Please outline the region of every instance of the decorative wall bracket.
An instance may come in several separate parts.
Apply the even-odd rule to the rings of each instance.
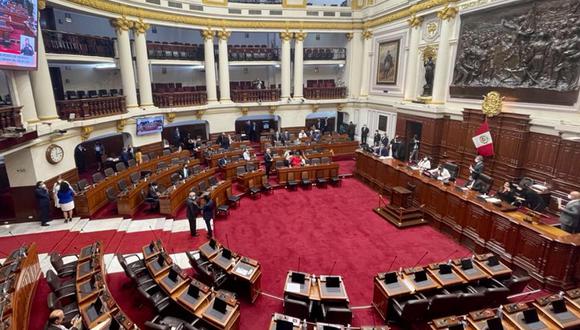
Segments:
[[[126,119],[121,119],[116,122],[116,127],[118,132],[122,132],[127,124],[128,122],[128,120]]]
[[[93,126],[82,126],[80,131],[81,139],[82,141],[86,141],[94,130]]]
[[[274,114],[277,109],[277,106],[270,106],[268,110],[269,114],[272,114],[270,115]]]
[[[196,118],[199,120],[201,120],[202,117],[205,112],[205,110],[196,110],[195,113]]]
[[[500,93],[496,91],[490,91],[484,98],[482,105],[482,112],[488,117],[492,117],[500,114],[503,106],[503,101],[504,97],[502,97]]]
[[[242,115],[244,115],[244,116],[248,114],[249,110],[249,108],[247,107],[241,107],[240,112],[241,110]]]
[[[320,107],[319,105],[315,104],[314,103],[311,107],[312,112],[314,113],[318,111]]]
[[[172,112],[170,112],[165,114],[166,120],[171,123],[173,122],[176,116],[176,114]]]

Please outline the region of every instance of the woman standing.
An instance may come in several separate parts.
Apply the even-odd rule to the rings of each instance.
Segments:
[[[67,182],[63,181],[60,185],[60,188],[57,195],[58,195],[59,203],[65,219],[65,223],[72,221],[72,218],[75,205],[74,204],[74,199],[75,193]]]
[[[39,215],[40,220],[42,226],[49,226],[48,222],[51,221],[50,216],[50,200],[49,193],[44,182],[40,181],[36,183],[35,196],[37,200]]]

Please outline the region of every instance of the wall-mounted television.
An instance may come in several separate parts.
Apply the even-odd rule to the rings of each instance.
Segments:
[[[37,68],[38,32],[38,0],[0,0],[0,68],[18,70],[34,70]]]
[[[161,133],[163,130],[163,124],[164,118],[163,115],[147,117],[136,118],[136,132],[138,136],[150,134]]]

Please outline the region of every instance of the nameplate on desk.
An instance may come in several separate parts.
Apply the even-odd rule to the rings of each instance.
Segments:
[[[235,267],[234,272],[235,273],[245,277],[249,276],[254,272],[254,268],[252,266],[251,266],[243,263],[239,264]]]
[[[302,285],[297,283],[287,283],[286,291],[293,293],[300,293],[304,290],[302,290]]]

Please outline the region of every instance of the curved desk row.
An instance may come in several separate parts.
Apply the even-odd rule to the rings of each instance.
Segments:
[[[153,241],[148,245],[143,247],[142,250],[146,265],[148,271],[155,282],[170,298],[174,302],[192,315],[206,323],[213,328],[220,329],[239,330],[240,310],[239,302],[232,296],[222,291],[217,292],[204,284],[190,277],[178,266],[174,263],[171,258],[164,249],[161,241]]]
[[[566,289],[577,286],[580,279],[580,234],[570,234],[550,225],[545,224],[539,219],[504,205],[495,205],[479,198],[475,192],[463,190],[453,185],[446,185],[436,180],[423,176],[417,171],[409,169],[405,163],[393,159],[383,160],[368,153],[357,151],[356,175],[367,183],[381,191],[388,191],[397,186],[405,187],[409,184],[414,187],[413,199],[416,205],[423,205],[424,216],[434,227],[450,235],[468,247],[479,253],[490,251],[498,255],[511,267],[525,270],[541,285],[553,290]]]
[[[302,173],[307,173],[310,180],[314,181],[318,178],[323,178],[328,180],[330,177],[338,175],[339,165],[338,163],[327,163],[329,164],[311,165],[307,165],[299,167],[283,167],[277,168],[278,180],[280,185],[285,185],[288,181],[289,173],[298,183],[302,178]]]
[[[14,251],[9,255],[0,268],[0,329],[15,330],[28,329],[33,300],[40,276],[40,267],[36,244],[32,243],[28,246],[24,246]]]
[[[102,181],[92,185],[75,196],[75,208],[80,217],[90,217],[109,202],[106,193],[106,189],[110,187],[117,187],[119,181],[124,180],[130,183],[130,175],[133,173],[139,173],[143,171],[154,171],[160,162],[170,163],[173,158],[189,157],[190,155],[189,151],[182,151],[173,153],[156,158],[142,164],[131,167],[112,176],[106,178]]]
[[[292,150],[290,151],[313,149],[328,150],[332,150],[334,156],[354,155],[359,145],[359,141],[339,141],[333,142],[323,141],[316,143],[309,143],[291,144],[284,146],[280,146],[270,147],[271,151],[277,154],[283,154],[287,150]]]
[[[218,160],[225,157],[226,158],[230,158],[234,156],[237,157],[242,158],[242,155],[244,151],[244,149],[229,149],[229,150],[219,153],[213,153],[210,155],[204,154],[204,158],[209,168],[210,167],[217,167],[218,165]]]
[[[139,329],[135,323],[131,321],[116,302],[107,287],[105,266],[103,262],[103,244],[99,241],[85,247],[81,249],[77,265],[76,278],[76,285],[77,301],[79,306],[79,310],[85,327],[90,329],[102,323],[106,323],[113,322],[119,325],[119,329],[134,330]]]
[[[241,159],[237,161],[228,163],[224,166],[219,166],[220,170],[224,173],[226,179],[228,180],[235,179],[237,175],[237,168],[240,167],[244,167],[244,169],[246,165],[250,164],[254,166],[254,168],[258,168],[259,166],[259,161],[255,158],[248,161]]]

